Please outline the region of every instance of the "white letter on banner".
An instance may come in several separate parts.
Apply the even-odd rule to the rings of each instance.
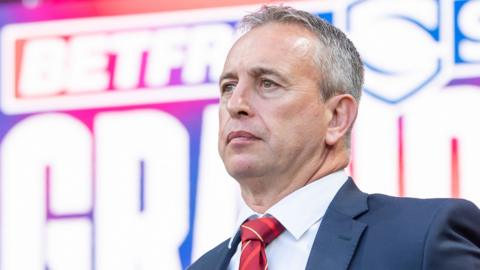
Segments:
[[[145,76],[145,81],[147,85],[151,87],[168,85],[172,69],[181,67],[185,59],[184,47],[187,46],[187,33],[185,27],[176,27],[178,28],[161,29],[153,33],[153,38],[149,52]]]
[[[150,35],[148,31],[136,31],[134,32],[128,32],[115,34],[111,36],[112,44],[112,50],[116,55],[116,59],[114,73],[114,89],[131,89],[137,87],[139,82],[142,59],[142,54],[147,48],[147,42],[149,41]]]
[[[47,38],[43,39],[34,39],[25,42],[19,77],[19,94],[23,97],[31,97],[55,95],[64,90],[65,84],[65,78],[67,50],[66,42],[61,38]]]
[[[470,61],[480,61],[480,1],[468,1],[462,8],[458,15],[459,21],[459,26],[464,35],[465,35],[470,39],[477,40],[475,41],[468,40],[466,39],[461,41],[459,51],[463,59]]]
[[[459,197],[468,198],[480,205],[480,186],[478,182],[480,175],[478,168],[478,155],[480,148],[480,127],[477,123],[480,112],[478,105],[480,101],[479,88],[470,86],[457,86],[444,89],[432,95],[425,95],[411,103],[410,107],[405,115],[405,143],[406,195],[418,197],[451,197],[452,175],[452,155],[451,142],[452,138],[456,138],[458,142],[459,184]]]
[[[54,215],[83,214],[91,211],[92,203],[91,185],[92,163],[91,159],[92,149],[91,136],[88,129],[79,121],[66,115],[54,114],[46,114],[29,117],[19,123],[10,130],[3,141],[1,156],[1,217],[1,270],[19,269],[34,270],[44,270],[47,264],[50,270],[61,270],[65,269],[86,270],[91,269],[91,225],[89,220],[83,217],[66,219],[47,220],[47,211]],[[50,209],[46,209],[47,201],[47,177],[50,184]],[[47,165],[49,169],[49,178],[47,174]]]
[[[87,35],[72,37],[70,41],[69,54],[69,65],[70,77],[67,91],[71,93],[93,92],[107,90],[109,83],[108,65],[107,44],[107,35],[99,34],[97,35]]]
[[[207,78],[206,75],[207,67],[210,67],[208,80],[211,81],[216,82],[220,76],[227,53],[233,42],[234,31],[230,25],[226,24],[215,24],[209,25],[196,26],[189,30],[189,44],[187,48],[187,55],[185,64],[182,71],[182,79],[187,84],[196,84],[201,83]]]
[[[218,128],[218,105],[210,105],[204,111],[201,140],[199,176],[197,187],[197,198],[195,218],[195,226],[193,240],[192,262],[196,260],[207,251],[214,247],[219,243],[230,237],[233,232],[238,211],[239,191],[238,183],[227,173],[219,156],[217,148]]]
[[[91,221],[87,219],[64,219],[66,220],[50,222],[47,224],[46,231],[47,238],[46,253],[48,265],[48,270],[62,270],[66,269],[71,270],[92,270],[92,247],[91,243],[92,233],[92,228]]]
[[[97,150],[97,190],[95,214],[95,221],[97,240],[96,270],[126,270],[181,269],[181,265],[178,250],[188,231],[189,199],[189,136],[183,124],[172,116],[160,111],[152,110],[135,110],[137,111],[103,113],[98,116],[95,122],[95,131]]]

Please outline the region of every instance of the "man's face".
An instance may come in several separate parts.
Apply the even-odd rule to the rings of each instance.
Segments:
[[[316,49],[315,36],[302,27],[290,24],[271,23],[252,30],[239,39],[229,52],[220,81],[221,94],[220,109],[219,152],[227,170],[235,179],[273,177],[277,175],[297,177],[299,172],[318,169],[319,160],[325,148],[326,117],[328,113],[320,96],[318,67],[314,63],[313,57]]]

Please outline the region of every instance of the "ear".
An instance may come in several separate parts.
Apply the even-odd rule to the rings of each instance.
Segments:
[[[331,146],[335,145],[338,141],[342,139],[350,129],[354,122],[357,115],[358,105],[355,99],[351,95],[347,94],[344,94],[331,97],[325,104],[327,108],[330,112],[331,118],[328,125],[326,135],[326,143]]]

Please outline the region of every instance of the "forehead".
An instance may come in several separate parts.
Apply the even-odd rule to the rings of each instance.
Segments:
[[[293,69],[297,65],[313,65],[313,52],[317,49],[318,43],[317,39],[313,33],[299,25],[282,23],[268,23],[268,24],[257,27],[248,32],[239,39],[233,46],[228,55],[225,63],[224,72],[228,72],[232,69],[247,68],[253,65],[272,66],[280,69],[285,66],[292,66]]]

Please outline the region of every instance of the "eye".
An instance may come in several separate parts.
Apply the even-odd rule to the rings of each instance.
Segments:
[[[274,90],[274,89],[278,88],[279,85],[273,81],[269,79],[261,79],[260,82],[260,87],[265,90]]]
[[[226,83],[221,86],[221,93],[224,94],[222,93],[227,93],[231,92],[235,89],[236,85],[235,83]]]
[[[272,81],[268,80],[262,80],[262,87],[266,88],[270,88],[274,86],[274,83]]]

